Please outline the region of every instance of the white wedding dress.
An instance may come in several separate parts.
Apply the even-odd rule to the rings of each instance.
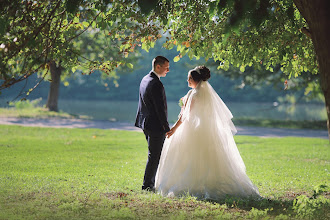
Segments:
[[[184,106],[180,114],[182,123],[171,137],[166,139],[163,148],[157,173],[155,186],[157,191],[164,196],[177,196],[189,194],[200,199],[206,199],[217,200],[222,199],[228,195],[238,197],[259,197],[258,188],[254,185],[246,174],[246,168],[235,143],[233,136],[237,131],[231,120],[232,114],[212,87],[208,82],[201,81],[195,89],[190,90],[183,99]]]

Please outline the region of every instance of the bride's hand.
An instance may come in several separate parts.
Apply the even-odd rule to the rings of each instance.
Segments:
[[[167,138],[171,137],[174,133],[176,129],[174,126],[172,129],[171,127],[171,130],[166,133],[166,136]]]

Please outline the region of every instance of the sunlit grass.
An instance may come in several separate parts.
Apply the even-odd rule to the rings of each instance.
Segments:
[[[51,117],[66,118],[78,118],[79,116],[74,115],[63,112],[56,112],[50,111],[46,108],[40,107],[36,107],[38,108],[25,109],[5,108],[0,108],[0,117],[8,117],[27,118],[47,118]]]
[[[6,117],[27,118],[62,118],[66,119],[73,118],[78,118],[89,119],[90,117],[80,115],[70,114],[67,113],[62,111],[55,112],[53,111],[49,111],[45,106],[41,105],[41,103],[42,99],[40,97],[39,99],[31,100],[20,101],[14,102],[10,102],[9,105],[11,107],[4,108],[0,108],[0,117]]]
[[[329,218],[329,193],[326,187],[322,188],[324,192],[314,192],[317,186],[324,185],[329,186],[329,179],[330,161],[328,140],[313,138],[263,138],[240,136],[235,137],[239,150],[247,168],[247,172],[252,181],[257,185],[261,194],[265,198],[259,201],[243,200],[232,198],[217,202],[199,201],[191,197],[175,198],[164,198],[156,194],[142,192],[140,189],[142,182],[147,153],[146,141],[141,132],[93,129],[75,129],[35,128],[15,126],[0,126],[0,219],[154,219],[217,219],[276,218],[280,219],[291,218],[297,219],[306,218],[325,219]],[[301,203],[294,204],[295,199]],[[314,194],[317,199],[311,199]],[[308,196],[306,201],[303,195]]]

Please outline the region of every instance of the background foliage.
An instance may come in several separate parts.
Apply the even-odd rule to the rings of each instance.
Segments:
[[[70,77],[66,77],[61,84],[60,93],[60,99],[109,100],[124,100],[137,101],[137,93],[140,81],[151,69],[151,62],[154,57],[158,55],[164,55],[170,59],[170,72],[166,77],[161,79],[165,87],[168,100],[172,101],[176,101],[184,95],[189,89],[186,81],[188,71],[198,65],[207,65],[211,70],[211,77],[210,82],[214,88],[225,101],[236,102],[293,102],[303,102],[307,101],[320,102],[324,100],[318,97],[319,93],[304,95],[305,87],[299,83],[299,78],[289,80],[289,88],[285,90],[284,80],[277,80],[282,77],[282,72],[276,73],[280,77],[274,77],[275,73],[268,72],[267,70],[260,70],[260,75],[248,75],[241,72],[237,69],[233,67],[228,71],[218,70],[216,64],[213,60],[205,61],[205,59],[191,60],[187,57],[183,57],[179,62],[173,62],[173,59],[177,56],[178,52],[176,47],[169,50],[162,47],[162,42],[160,41],[155,44],[154,48],[150,48],[148,52],[141,50],[138,56],[132,54],[133,59],[129,57],[134,65],[133,69],[128,68],[117,72],[115,78],[110,79],[97,71],[90,75],[83,75],[78,73]],[[15,97],[23,89],[27,90],[39,79],[31,78],[28,80],[28,84],[22,83],[2,91],[2,97],[9,101]],[[33,99],[41,97],[46,100],[48,92],[48,82],[44,82],[33,92],[27,97]],[[90,53],[90,57],[96,56],[91,53]],[[88,45],[85,50],[91,47]]]

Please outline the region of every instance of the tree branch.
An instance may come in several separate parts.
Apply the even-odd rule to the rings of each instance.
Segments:
[[[99,15],[101,12],[99,12],[89,24],[90,25],[83,30],[83,31],[76,35],[70,38],[67,42],[70,42],[74,39],[78,37],[82,34],[88,30],[88,29],[96,19]]]
[[[0,91],[9,87],[17,83],[27,79],[29,77],[33,74],[37,72],[38,72],[39,69],[45,65],[45,63],[42,63],[39,67],[34,70],[30,70],[26,72],[29,72],[27,73],[16,79],[17,78],[13,78],[9,80],[5,80],[0,86]]]
[[[310,38],[312,38],[310,30],[305,27],[301,28],[301,30],[302,34],[303,33]]]
[[[23,49],[26,45],[31,39],[32,38],[34,39],[36,38],[46,24],[52,19],[53,15],[57,9],[60,5],[61,1],[62,0],[58,1],[55,7],[50,13],[47,20],[38,27],[33,33],[34,37],[33,35],[31,38],[27,38],[24,42],[22,42],[21,46],[17,47],[20,48],[15,52],[17,53],[14,53],[9,56],[8,55],[8,60],[12,58],[18,54],[20,51],[22,47]]]

